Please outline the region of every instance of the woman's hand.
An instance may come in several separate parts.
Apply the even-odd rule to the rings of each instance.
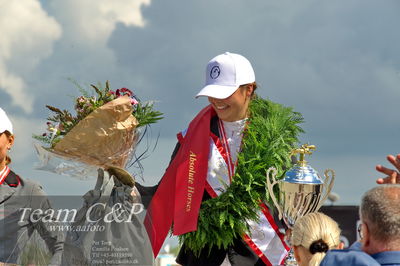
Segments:
[[[386,177],[382,178],[380,178],[376,180],[377,184],[400,184],[400,154],[397,154],[397,156],[389,155],[387,156],[387,160],[396,168],[394,169],[390,169],[385,167],[381,165],[376,165],[376,170],[382,173],[387,175]]]

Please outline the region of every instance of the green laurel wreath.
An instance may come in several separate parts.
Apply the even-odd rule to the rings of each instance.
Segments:
[[[259,221],[258,213],[260,200],[272,206],[270,197],[266,187],[266,170],[273,165],[278,171],[277,178],[283,178],[286,169],[291,168],[291,159],[289,155],[294,146],[298,141],[298,134],[304,132],[299,124],[303,122],[302,114],[294,111],[290,108],[256,96],[251,102],[250,109],[249,124],[244,133],[242,150],[238,155],[238,162],[237,169],[231,184],[224,193],[217,197],[202,202],[199,214],[197,230],[183,235],[179,236],[180,243],[184,243],[185,248],[192,251],[196,256],[200,256],[201,250],[207,249],[209,253],[214,246],[225,249],[250,229],[247,220]]]

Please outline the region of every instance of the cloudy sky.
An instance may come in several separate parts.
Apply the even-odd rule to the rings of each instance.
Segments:
[[[363,192],[374,186],[376,178],[381,176],[373,170],[377,163],[386,164],[385,155],[399,153],[400,54],[399,50],[400,2],[395,0],[378,1],[362,0],[330,1],[210,0],[194,1],[172,0],[78,0],[58,1],[20,0],[16,1],[0,0],[0,106],[8,112],[15,126],[16,144],[11,153],[13,161],[12,168],[23,176],[38,180],[49,195],[82,194],[94,185],[94,180],[82,181],[33,169],[36,161],[31,135],[43,132],[47,116],[46,103],[72,110],[71,96],[78,96],[80,91],[67,79],[71,78],[83,85],[109,80],[113,88],[127,87],[134,90],[143,100],[157,100],[156,108],[165,113],[165,119],[153,128],[153,136],[161,134],[157,148],[144,163],[146,184],[155,184],[162,175],[176,141],[175,136],[207,102],[203,99],[193,99],[204,83],[205,66],[212,57],[226,51],[241,53],[252,62],[260,88],[259,95],[293,107],[304,115],[306,134],[301,136],[302,141],[317,145],[318,149],[309,161],[320,172],[329,167],[337,171],[334,191],[340,195],[339,204],[357,204]]]

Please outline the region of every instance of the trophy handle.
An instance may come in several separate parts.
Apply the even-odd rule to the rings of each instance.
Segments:
[[[325,194],[322,198],[322,199],[319,204],[317,210],[320,208],[327,198],[333,186],[333,185],[335,178],[335,172],[331,169],[326,169],[324,173],[325,178],[324,180]],[[330,176],[329,177],[329,172],[332,175]]]
[[[273,189],[274,185],[278,182],[276,179],[277,172],[276,168],[272,167],[270,167],[267,171],[266,176],[267,182],[267,186],[271,199],[272,197],[273,202],[278,210],[279,214],[279,219],[282,219],[283,215],[282,215],[283,213],[281,208],[276,197],[275,196]],[[274,180],[272,184],[271,183],[270,177]],[[272,172],[272,175],[270,176],[270,172]]]

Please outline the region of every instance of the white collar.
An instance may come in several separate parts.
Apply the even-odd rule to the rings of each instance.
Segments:
[[[239,130],[243,129],[246,123],[247,119],[247,118],[244,119],[230,122],[222,120],[223,123],[225,128],[228,128],[232,130]]]

